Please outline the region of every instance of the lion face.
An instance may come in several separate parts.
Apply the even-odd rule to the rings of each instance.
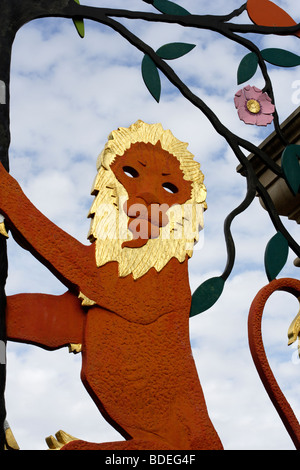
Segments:
[[[118,156],[112,164],[111,169],[120,183],[124,186],[128,194],[128,199],[124,204],[123,208],[128,218],[128,229],[133,233],[133,239],[123,243],[121,247],[137,248],[145,245],[149,239],[159,238],[160,228],[165,227],[169,222],[167,211],[176,204],[184,204],[191,197],[191,183],[183,179],[183,173],[176,158],[162,148],[160,141],[155,145],[141,142],[133,144],[122,156]]]
[[[149,125],[139,121],[127,129],[122,128],[112,133],[99,159],[99,171],[94,184],[93,193],[96,197],[88,215],[92,218],[89,240],[96,243],[96,262],[99,267],[111,261],[117,261],[119,266],[119,276],[125,276],[131,273],[135,279],[140,277],[153,267],[159,272],[166,264],[174,256],[181,262],[192,255],[194,243],[198,240],[199,231],[203,226],[203,212],[206,208],[205,203],[206,190],[203,184],[203,176],[199,168],[199,163],[195,162],[192,155],[186,149],[187,144],[180,142],[168,131],[164,131],[160,125]]]

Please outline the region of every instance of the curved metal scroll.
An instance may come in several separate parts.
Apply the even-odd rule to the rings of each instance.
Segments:
[[[296,298],[300,298],[300,281],[295,279],[287,278],[282,278],[271,282],[259,291],[252,303],[249,314],[248,321],[248,328],[249,344],[253,360],[257,369],[258,373],[265,388],[284,425],[295,445],[296,449],[300,449],[300,425],[291,407],[279,386],[270,367],[264,348],[262,336],[262,319],[264,308],[269,297],[276,291],[283,291],[293,294]]]

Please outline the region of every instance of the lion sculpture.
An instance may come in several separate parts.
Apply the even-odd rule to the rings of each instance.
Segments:
[[[7,340],[30,343],[52,351],[65,345],[82,353],[82,382],[103,416],[125,438],[117,442],[91,443],[75,438],[61,431],[46,439],[50,448],[103,450],[222,449],[222,444],[210,420],[191,351],[189,336],[189,317],[191,298],[188,275],[188,259],[192,254],[194,244],[203,225],[203,212],[206,207],[206,191],[199,165],[187,149],[187,145],[175,138],[169,130],[165,131],[160,124],[149,124],[139,121],[128,128],[121,128],[112,132],[97,162],[98,170],[92,193],[95,197],[89,213],[91,224],[89,236],[90,245],[84,245],[52,223],[25,196],[17,182],[0,166],[0,211],[4,215],[6,227],[21,246],[28,250],[66,286],[68,292],[59,296],[40,294],[18,294],[7,297]]]

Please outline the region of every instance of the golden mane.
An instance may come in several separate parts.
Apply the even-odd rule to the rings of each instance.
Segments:
[[[92,193],[95,197],[88,216],[92,219],[88,237],[91,241],[96,243],[96,260],[97,266],[101,266],[110,261],[117,261],[119,265],[119,276],[125,276],[131,273],[134,278],[142,277],[152,266],[159,272],[173,256],[181,262],[185,261],[186,255],[192,256],[194,243],[198,240],[200,230],[203,226],[203,212],[206,208],[206,189],[203,183],[204,177],[200,169],[200,164],[194,160],[194,156],[187,149],[187,144],[180,141],[174,137],[170,130],[164,130],[161,124],[147,124],[139,120],[128,128],[120,128],[109,135],[108,141],[97,160],[97,167],[98,173],[93,184]],[[149,239],[146,245],[140,248],[121,248],[123,241],[131,239],[132,235],[127,228],[127,217],[122,208],[124,202],[129,198],[126,190],[116,178],[110,167],[116,157],[122,156],[131,145],[137,142],[149,143],[155,145],[160,140],[161,147],[178,159],[185,180],[190,181],[192,185],[191,198],[184,204],[171,207],[168,212],[170,221],[168,225],[161,229],[160,237],[156,239]]]
[[[206,189],[203,183],[204,177],[200,169],[200,164],[194,160],[194,155],[187,150],[188,144],[181,141],[174,137],[170,130],[164,130],[160,123],[154,124],[148,124],[139,120],[128,128],[121,127],[114,131],[109,135],[108,140],[103,150],[98,157],[97,162],[97,172],[102,166],[106,169],[108,169],[117,156],[122,156],[127,149],[134,143],[139,142],[150,143],[155,145],[159,140],[162,148],[177,158],[180,163],[180,167],[184,175],[184,179],[192,182],[193,191],[191,199],[198,203],[205,203],[206,195]],[[93,188],[97,191],[97,177]]]

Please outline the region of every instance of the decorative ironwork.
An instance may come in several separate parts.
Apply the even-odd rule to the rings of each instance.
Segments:
[[[274,226],[275,232],[266,249],[265,258],[266,271],[270,282],[278,275],[286,262],[289,248],[300,258],[300,247],[283,224],[266,189],[258,179],[251,163],[247,158],[247,153],[252,153],[280,178],[285,179],[293,194],[298,194],[300,183],[299,158],[300,154],[299,146],[290,144],[280,127],[271,80],[268,72],[267,63],[282,67],[292,67],[300,65],[300,57],[288,51],[273,48],[261,50],[245,35],[249,33],[263,35],[275,34],[283,36],[300,34],[300,26],[283,10],[269,0],[249,0],[231,13],[222,15],[203,15],[193,14],[170,0],[140,0],[153,6],[156,12],[148,12],[81,5],[78,0],[9,0],[0,0],[1,15],[0,20],[1,35],[0,42],[0,78],[1,82],[0,99],[0,161],[9,171],[9,148],[10,140],[9,117],[9,94],[11,50],[16,33],[25,24],[35,19],[49,17],[62,17],[72,19],[80,36],[84,38],[85,28],[84,19],[92,20],[107,26],[119,34],[133,46],[143,53],[142,72],[146,86],[157,101],[161,98],[161,72],[187,100],[206,116],[217,133],[223,137],[236,156],[247,182],[247,193],[241,204],[230,213],[224,223],[224,233],[227,250],[227,263],[222,274],[218,277],[208,280],[195,291],[190,315],[195,315],[214,304],[220,296],[234,265],[235,257],[235,245],[231,230],[232,221],[251,204],[257,193],[262,200]],[[129,30],[117,19],[143,20],[149,22],[166,23],[213,31],[244,47],[248,52],[241,60],[237,73],[237,82],[240,84],[250,80],[259,69],[265,83],[261,93],[267,95],[274,108],[265,113],[271,115],[276,132],[285,149],[282,156],[282,166],[277,165],[264,151],[245,139],[231,132],[201,98],[191,91],[170,66],[168,61],[179,58],[196,46],[179,42],[163,45],[156,51]],[[5,287],[7,272],[6,239],[1,235],[0,240],[0,341],[6,342],[5,323]],[[5,378],[5,364],[0,364],[0,448],[4,448],[5,439],[3,423],[6,415],[4,398]],[[264,111],[259,92],[256,97],[248,98],[247,111],[257,117]],[[230,22],[247,10],[250,20],[248,24]],[[260,122],[255,123],[266,125],[266,121]],[[281,253],[276,258],[273,253]]]

